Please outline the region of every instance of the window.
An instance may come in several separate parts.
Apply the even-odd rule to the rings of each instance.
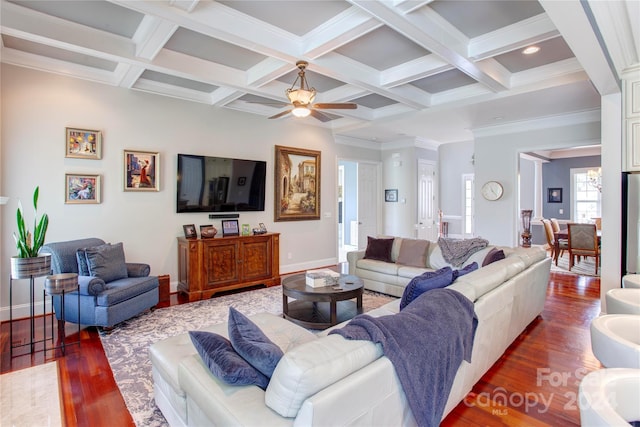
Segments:
[[[601,217],[601,193],[598,184],[593,179],[593,171],[599,168],[577,168],[571,170],[571,188],[572,210],[572,219],[574,222],[585,223],[593,222],[595,218]],[[590,175],[589,170],[592,171]]]
[[[474,225],[474,174],[462,174],[463,190],[463,219],[462,229],[464,236],[472,236],[474,231],[473,223]]]

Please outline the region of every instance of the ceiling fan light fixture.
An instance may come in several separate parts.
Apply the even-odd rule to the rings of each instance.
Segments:
[[[314,101],[316,94],[315,88],[307,89],[302,88],[296,89],[289,88],[291,89],[287,89],[286,94],[291,103],[298,104],[308,105]]]
[[[311,112],[306,106],[297,106],[290,112],[296,117],[303,118],[309,116]]]

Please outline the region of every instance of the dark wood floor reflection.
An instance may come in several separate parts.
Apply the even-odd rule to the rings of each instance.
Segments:
[[[600,313],[599,289],[600,279],[552,272],[544,312],[530,324],[493,367],[484,375],[464,401],[449,414],[442,425],[489,426],[510,425],[545,426],[579,426],[579,412],[577,404],[578,386],[581,376],[602,366],[591,352],[589,328],[591,320]],[[21,349],[14,351],[14,358],[9,355],[9,323],[4,321],[1,328],[1,357],[0,372],[4,373],[58,360],[65,420],[67,426],[135,426],[115,383],[96,328],[83,328],[80,333],[71,325],[67,326],[68,340],[73,341],[80,340],[82,344],[68,346],[64,355],[58,350],[17,356]],[[29,334],[29,321],[19,320],[13,324],[14,345],[26,342]],[[174,294],[166,305],[175,305],[187,302]],[[43,324],[40,319],[35,325]]]

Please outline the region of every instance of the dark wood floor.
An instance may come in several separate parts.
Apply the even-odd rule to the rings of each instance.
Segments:
[[[600,279],[556,273],[551,273],[547,300],[543,314],[535,319],[492,368],[484,375],[464,401],[455,408],[444,421],[442,425],[489,426],[558,426],[579,426],[579,412],[577,404],[578,385],[582,375],[602,367],[590,349],[589,324],[600,312],[599,291]],[[16,356],[28,348],[14,350],[14,358],[9,355],[9,323],[4,322],[1,329],[1,374],[55,360],[59,362],[59,370],[66,426],[134,426],[113,377],[96,328],[85,328],[79,334],[73,325],[67,324],[68,340],[80,340],[82,344],[69,346],[63,356],[59,350]],[[28,320],[14,321],[14,345],[25,342],[28,337]],[[176,295],[171,295],[170,305],[185,303]],[[35,325],[42,325],[41,319]]]

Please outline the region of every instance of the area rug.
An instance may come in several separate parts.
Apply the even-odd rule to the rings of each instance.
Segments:
[[[47,426],[54,427],[63,425],[61,410],[61,403],[58,379],[58,366],[56,361],[0,375],[0,426]]]
[[[569,256],[566,251],[563,257],[559,257],[557,267],[552,261],[551,271],[560,273],[584,276],[599,277],[600,275],[600,266],[598,269],[598,274],[595,273],[595,258],[592,257],[582,258],[580,262],[576,262],[569,272]]]
[[[268,288],[244,292],[156,310],[136,317],[120,324],[109,333],[101,333],[100,338],[115,379],[129,411],[137,426],[166,426],[167,422],[155,404],[153,397],[153,385],[148,348],[154,342],[183,333],[226,321],[228,314],[228,308],[232,306],[247,316],[262,312],[282,314],[282,286]],[[365,311],[369,311],[394,299],[393,297],[365,290],[363,297],[363,306]]]

